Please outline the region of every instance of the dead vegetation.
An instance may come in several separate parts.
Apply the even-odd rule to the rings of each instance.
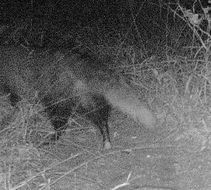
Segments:
[[[157,21],[151,12],[147,17],[160,24],[160,28],[165,27],[165,34],[160,33],[147,39],[137,17],[143,10],[143,5],[147,9],[151,6],[158,9],[158,5],[150,1],[141,6],[136,6],[136,12],[131,12],[130,27],[122,28],[118,30],[111,30],[104,33],[105,29],[100,22],[92,27],[81,27],[67,32],[63,30],[59,31],[56,27],[52,29],[56,35],[50,36],[43,33],[43,26],[38,26],[36,31],[28,31],[30,21],[17,22],[15,26],[1,24],[2,45],[15,44],[25,49],[29,56],[34,53],[39,54],[47,53],[53,49],[68,49],[86,47],[101,58],[106,60],[107,55],[113,61],[112,68],[124,74],[134,88],[140,92],[140,98],[148,104],[157,117],[157,126],[152,132],[139,126],[126,116],[114,110],[110,119],[111,137],[113,148],[108,151],[104,151],[99,148],[99,136],[88,121],[78,117],[69,119],[67,133],[55,144],[42,145],[46,138],[54,132],[49,120],[42,112],[43,108],[37,100],[36,91],[29,91],[30,83],[28,79],[30,74],[25,76],[20,75],[14,80],[20,82],[24,86],[30,97],[23,94],[22,100],[13,107],[8,94],[0,95],[0,190],[19,190],[82,189],[100,189],[121,190],[126,189],[155,190],[176,190],[185,189],[208,190],[211,185],[210,157],[211,153],[211,78],[210,47],[211,43],[209,7],[202,6],[200,1],[196,1],[200,9],[200,15],[195,9],[195,4],[189,9],[180,4],[166,4],[160,1],[160,6],[167,16],[164,24]],[[73,41],[77,46],[71,47]],[[96,32],[97,26],[100,31]],[[167,23],[168,19],[172,22]]]

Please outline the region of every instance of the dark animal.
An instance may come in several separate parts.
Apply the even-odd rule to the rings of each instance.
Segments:
[[[23,50],[11,48],[2,48],[0,55],[1,56],[0,65],[2,67],[0,84],[2,89],[11,89],[13,97],[20,97],[30,99],[35,92],[38,92],[39,101],[45,106],[45,111],[48,115],[54,128],[57,132],[54,138],[58,139],[61,134],[60,131],[66,128],[68,119],[73,112],[85,117],[92,122],[101,132],[103,139],[104,148],[107,149],[111,147],[110,140],[108,122],[109,115],[112,108],[116,108],[130,116],[136,121],[142,124],[147,128],[154,128],[156,121],[153,114],[144,103],[139,100],[137,95],[130,86],[126,83],[121,75],[109,69],[108,64],[92,55],[84,53],[64,53],[36,55],[30,56]]]

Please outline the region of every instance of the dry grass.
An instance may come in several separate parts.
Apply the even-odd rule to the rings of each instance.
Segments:
[[[155,48],[150,40],[146,49],[139,47],[131,40],[131,28],[125,33],[121,30],[113,37],[114,30],[107,34],[106,40],[99,32],[97,38],[90,27],[84,28],[74,34],[78,47],[86,47],[105,61],[108,54],[113,63],[110,67],[124,74],[131,84],[140,94],[140,99],[146,102],[157,117],[157,126],[152,132],[139,126],[126,116],[114,110],[110,119],[112,147],[108,152],[100,149],[98,136],[90,123],[82,118],[70,118],[68,123],[71,127],[67,129],[67,134],[54,144],[42,146],[44,140],[54,132],[48,119],[42,112],[43,108],[37,100],[36,90],[31,89],[26,76],[19,75],[14,81],[21,83],[24,90],[22,100],[14,108],[9,100],[9,95],[0,95],[0,190],[18,190],[33,189],[46,190],[55,189],[59,190],[70,189],[101,189],[121,190],[125,189],[158,190],[177,190],[182,189],[186,190],[193,189],[208,190],[211,185],[210,159],[211,153],[211,117],[210,110],[211,94],[210,31],[209,25],[203,24],[196,14],[177,4],[173,6],[169,5],[169,9],[177,19],[181,19],[191,33],[182,35],[190,44],[178,37],[183,31],[177,28],[179,32],[174,28],[170,30],[166,38],[171,38],[171,46],[163,41]],[[25,43],[20,45],[25,48],[29,55],[34,52],[26,44],[34,38],[37,40],[38,33],[25,37],[21,31],[27,31],[27,27],[18,24],[12,32],[5,27],[1,26],[1,33],[11,34],[9,40],[19,43],[19,38],[25,38]],[[59,43],[65,47],[73,39],[73,32],[65,33],[57,33],[61,38]],[[140,34],[135,16],[130,26],[135,26],[135,32]],[[152,46],[154,54],[146,53],[146,50]],[[204,22],[208,21],[208,14],[203,12]],[[58,44],[57,38],[54,44]],[[52,48],[46,47],[47,51]],[[163,8],[167,6],[162,3]],[[41,52],[46,53],[42,48]],[[38,44],[43,43],[38,40]],[[154,51],[157,47],[158,51]]]

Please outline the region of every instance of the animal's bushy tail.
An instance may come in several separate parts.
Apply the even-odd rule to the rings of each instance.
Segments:
[[[108,101],[115,107],[122,111],[124,113],[131,116],[136,122],[143,124],[146,128],[150,129],[155,128],[156,120],[155,116],[153,114],[144,104],[144,103],[139,100],[137,95],[136,94],[127,84],[123,83],[118,83],[120,84],[114,85],[105,92],[105,96]]]

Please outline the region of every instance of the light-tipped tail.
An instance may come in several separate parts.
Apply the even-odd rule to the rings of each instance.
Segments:
[[[122,85],[123,84],[119,85],[115,85],[111,88],[113,89],[108,89],[105,93],[106,99],[115,107],[124,113],[131,116],[136,122],[143,124],[146,128],[150,129],[155,128],[156,123],[156,119],[154,115],[144,104],[144,103],[139,100],[138,97],[134,91],[126,84]]]

